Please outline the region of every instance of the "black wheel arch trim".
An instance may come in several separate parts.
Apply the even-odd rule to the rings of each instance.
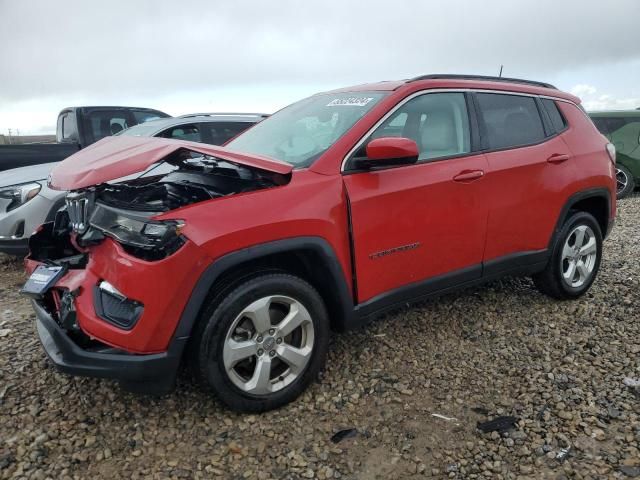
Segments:
[[[171,343],[184,346],[192,331],[197,321],[204,303],[215,283],[224,273],[235,267],[248,261],[255,260],[274,254],[292,251],[311,250],[320,256],[331,277],[326,282],[331,282],[332,290],[336,297],[342,318],[335,319],[336,330],[344,330],[350,325],[354,310],[354,302],[350,292],[340,263],[334,250],[326,240],[320,237],[306,236],[278,240],[241,249],[227,254],[217,259],[207,267],[198,280],[182,313]]]
[[[603,239],[607,236],[610,231],[612,226],[611,211],[611,196],[609,190],[603,187],[598,187],[577,192],[571,195],[561,210],[553,232],[549,241],[548,248],[552,249],[556,237],[562,228],[572,208],[580,201],[591,198],[603,198],[606,202],[606,220],[605,224],[607,227],[602,231]]]

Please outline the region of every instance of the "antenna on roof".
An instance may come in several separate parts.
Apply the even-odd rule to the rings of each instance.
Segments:
[[[503,65],[501,65],[500,68],[499,74],[499,78],[503,77],[502,76],[503,69]]]

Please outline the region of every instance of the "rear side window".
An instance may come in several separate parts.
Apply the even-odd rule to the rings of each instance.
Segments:
[[[129,126],[127,113],[123,111],[118,111],[98,110],[90,113],[87,120],[90,132],[89,136],[93,137],[89,143],[97,141],[105,137],[117,134],[121,131],[127,129]]]
[[[201,142],[201,135],[197,124],[186,124],[182,125],[176,126],[166,130],[159,135],[160,137],[183,140],[197,142]]]
[[[612,134],[628,125],[636,123],[636,124],[640,122],[640,116],[636,117],[614,117],[606,119],[609,132]]]
[[[631,129],[640,127],[640,115],[636,116],[604,117],[592,117],[592,120],[600,132],[609,136],[615,134],[623,129],[628,130],[627,125],[635,124],[631,128]]]
[[[548,114],[551,121],[552,126],[556,133],[563,131],[567,126],[567,122],[561,113],[557,105],[554,100],[548,99],[542,99],[542,103],[545,109]]]
[[[255,123],[252,122],[209,122],[201,124],[203,129],[207,129],[209,134],[207,142],[215,145],[221,145],[225,143],[250,127]]]
[[[477,97],[480,108],[480,114],[484,122],[489,149],[501,149],[517,147],[542,142],[545,138],[543,124],[534,98],[516,95],[479,93]]]
[[[165,115],[161,115],[160,112],[151,111],[143,110],[136,110],[132,110],[132,111],[136,124],[142,123],[153,120],[166,117]]]

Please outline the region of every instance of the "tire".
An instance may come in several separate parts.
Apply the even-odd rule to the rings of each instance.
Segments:
[[[635,183],[634,178],[632,174],[625,166],[618,164],[616,167],[616,193],[617,199],[621,199],[628,196],[634,191],[635,187]]]
[[[298,277],[285,273],[262,273],[250,278],[246,277],[223,297],[217,296],[203,312],[193,345],[196,357],[196,373],[200,382],[209,387],[218,398],[232,410],[247,412],[262,412],[280,407],[296,399],[318,375],[325,363],[329,338],[329,323],[327,311],[320,295],[310,284]]]
[[[544,270],[533,276],[534,283],[541,292],[557,299],[572,299],[580,297],[590,288],[597,275],[601,261],[602,253],[602,234],[599,224],[592,215],[586,212],[576,212],[571,214],[554,240],[551,257]],[[583,247],[576,249],[578,241]]]

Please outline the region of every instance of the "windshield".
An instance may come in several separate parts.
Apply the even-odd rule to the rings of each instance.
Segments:
[[[146,123],[142,123],[121,131],[116,134],[117,135],[127,136],[148,137],[153,136],[159,129],[158,125],[155,125]]]
[[[381,92],[347,92],[316,95],[293,104],[274,114],[240,135],[224,146],[230,150],[267,156],[300,167],[308,166],[333,144],[382,98],[386,94]]]

